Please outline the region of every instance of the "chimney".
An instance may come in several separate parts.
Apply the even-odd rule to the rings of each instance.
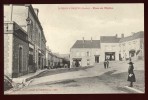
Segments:
[[[34,11],[38,18],[39,9],[35,8],[34,7]]]
[[[116,38],[118,37],[117,33],[116,36],[115,34]]]
[[[124,38],[124,34],[121,34],[121,38]]]
[[[91,38],[91,43],[92,41],[92,36]]]

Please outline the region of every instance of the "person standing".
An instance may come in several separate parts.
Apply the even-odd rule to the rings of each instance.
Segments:
[[[109,59],[107,59],[106,63],[106,67],[109,68]]]
[[[79,67],[79,62],[80,61],[76,60],[76,67]]]
[[[128,77],[127,81],[131,82],[130,83],[129,87],[133,87],[133,82],[136,82],[136,80],[134,72],[134,68],[133,64],[135,63],[131,62],[131,59],[130,62],[127,64],[129,64],[128,73]]]
[[[106,70],[106,68],[107,63],[105,59],[104,63],[104,67]]]

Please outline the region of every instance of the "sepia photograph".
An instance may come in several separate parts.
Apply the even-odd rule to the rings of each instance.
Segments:
[[[144,28],[144,3],[94,3],[90,4],[3,4],[3,17],[4,51],[4,95],[22,95],[26,94],[30,95],[35,94],[111,94],[145,94],[145,61]]]

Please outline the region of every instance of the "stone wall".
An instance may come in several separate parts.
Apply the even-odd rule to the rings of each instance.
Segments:
[[[24,41],[15,35],[12,37],[14,37],[13,40],[13,77],[16,77],[21,76],[28,73],[28,57],[29,53],[28,55],[29,51],[29,46],[28,42]],[[22,47],[23,50],[22,53],[23,51],[22,56],[23,56],[22,69],[21,73],[19,73],[19,63],[18,65],[19,57],[19,47]]]

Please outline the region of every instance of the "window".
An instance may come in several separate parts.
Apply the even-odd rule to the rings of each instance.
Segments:
[[[90,54],[88,50],[87,52],[87,56],[91,55]]]
[[[30,37],[32,41],[33,35],[33,24],[31,22],[30,27]]]
[[[133,41],[133,44],[136,44],[136,41]]]
[[[129,42],[129,45],[131,45],[131,42]]]
[[[87,65],[90,65],[90,62],[88,58],[87,61]]]

